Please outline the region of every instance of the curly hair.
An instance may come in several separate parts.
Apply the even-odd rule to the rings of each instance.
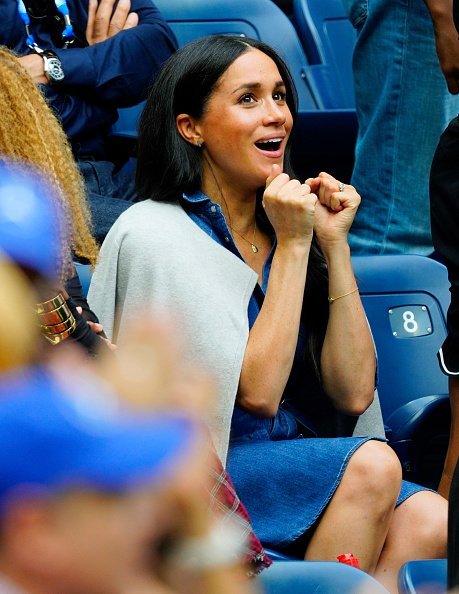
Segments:
[[[12,160],[29,163],[54,186],[58,199],[62,201],[70,236],[70,246],[76,257],[84,259],[94,265],[98,255],[98,246],[91,232],[92,226],[83,180],[75,163],[71,149],[66,136],[40,91],[13,52],[0,46],[0,153]],[[71,252],[63,246],[63,266],[60,276],[64,278],[69,274],[71,262]]]

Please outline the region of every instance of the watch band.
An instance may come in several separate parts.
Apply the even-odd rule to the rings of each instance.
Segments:
[[[62,81],[65,77],[61,61],[57,55],[53,51],[49,50],[44,50],[38,55],[41,55],[44,61],[44,72],[46,77],[51,84],[58,83]]]

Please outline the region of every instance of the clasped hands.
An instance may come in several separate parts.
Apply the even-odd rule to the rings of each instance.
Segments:
[[[323,172],[314,178],[309,178],[303,183],[295,179],[291,179],[286,173],[282,173],[280,165],[273,165],[266,183],[266,189],[263,195],[263,205],[267,215],[276,233],[278,244],[296,242],[305,244],[310,243],[314,232],[322,248],[337,244],[347,243],[347,237],[361,199],[353,186],[349,185],[342,186],[333,176]]]

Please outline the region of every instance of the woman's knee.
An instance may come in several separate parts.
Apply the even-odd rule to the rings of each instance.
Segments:
[[[446,556],[447,541],[448,504],[445,499],[436,493],[425,491],[421,491],[413,495],[406,500],[397,508],[394,522],[400,526],[408,526],[409,536],[405,535],[403,539],[410,538],[419,550],[416,555],[420,558],[441,558]]]
[[[346,478],[347,488],[352,496],[365,496],[393,506],[399,494],[402,478],[402,472],[400,463],[395,453],[387,444],[375,440],[371,440],[363,444],[353,455],[350,460],[343,479]]]

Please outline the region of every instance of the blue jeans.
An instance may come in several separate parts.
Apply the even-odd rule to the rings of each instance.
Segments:
[[[459,99],[449,94],[439,64],[435,47],[432,21],[423,0],[342,0],[352,22],[358,33],[353,59],[353,67],[359,128],[352,183],[362,196],[362,203],[351,231],[350,244],[354,253],[412,253],[426,255],[433,251],[430,230],[429,201],[429,173],[432,160],[440,135],[459,110]]]
[[[135,181],[135,172],[136,160],[131,158],[120,167],[116,167],[114,163],[107,161],[79,160],[78,165],[83,176],[87,193],[87,198],[93,225],[93,234],[98,242],[102,243],[109,230],[120,214],[132,204],[136,196],[134,181]]]

